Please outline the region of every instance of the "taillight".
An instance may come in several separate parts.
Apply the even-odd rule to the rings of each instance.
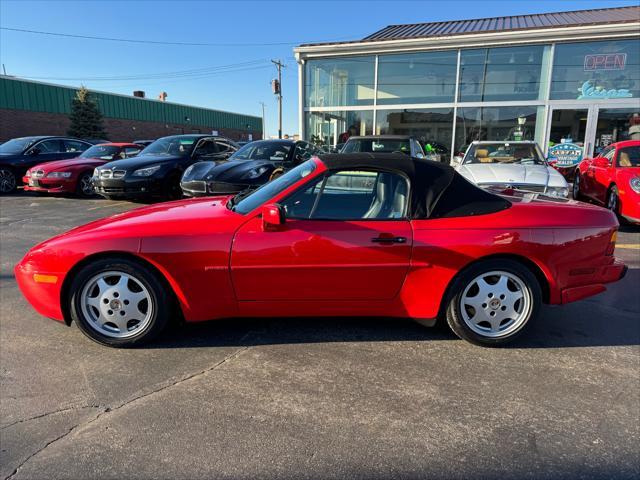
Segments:
[[[605,255],[610,256],[614,254],[615,247],[617,239],[617,230],[614,230],[611,236],[610,241],[608,245],[606,250]]]

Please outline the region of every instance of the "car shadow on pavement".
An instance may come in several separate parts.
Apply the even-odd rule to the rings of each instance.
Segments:
[[[439,321],[434,328],[426,328],[408,319],[399,318],[323,317],[319,318],[238,318],[174,326],[147,348],[196,348],[221,346],[244,346],[348,342],[424,342],[461,341],[450,331],[445,322]],[[593,298],[563,306],[543,306],[538,318],[523,335],[507,347],[515,349],[536,349],[582,347],[630,346],[640,344],[640,325],[637,319],[640,313],[640,301],[631,299],[628,293],[633,286],[640,284],[640,270],[636,269],[628,271],[624,287]],[[619,301],[619,297],[627,299],[627,304],[621,305]]]

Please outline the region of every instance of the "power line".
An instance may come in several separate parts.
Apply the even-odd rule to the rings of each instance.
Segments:
[[[267,43],[262,42],[258,43],[217,43],[195,42],[175,42],[151,40],[121,38],[98,36],[73,34],[54,32],[34,30],[18,28],[0,27],[1,30],[33,34],[53,36],[69,38],[85,39],[129,43],[159,45],[186,46],[227,47],[250,47],[273,46],[288,46],[297,45],[305,43],[313,43],[318,41],[277,42]],[[342,38],[343,39],[324,40],[321,42],[346,40]]]

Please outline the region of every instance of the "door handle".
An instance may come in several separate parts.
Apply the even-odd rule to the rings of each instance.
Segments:
[[[405,237],[385,237],[379,236],[381,237],[375,237],[371,239],[372,242],[377,243],[390,243],[403,244],[407,242],[407,238]]]

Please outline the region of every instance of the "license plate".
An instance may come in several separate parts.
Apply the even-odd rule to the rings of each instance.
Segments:
[[[34,187],[38,187],[39,185],[38,180],[34,179],[29,179],[29,183],[28,181],[29,186]]]

